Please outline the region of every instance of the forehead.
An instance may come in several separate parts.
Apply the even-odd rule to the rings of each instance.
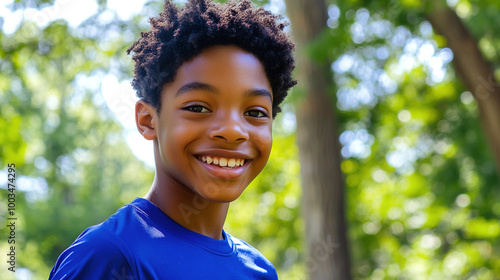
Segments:
[[[272,93],[270,83],[265,72],[264,66],[256,56],[235,46],[215,46],[204,50],[197,56],[181,65],[178,70],[174,79],[173,83],[180,87],[184,84],[191,83],[203,83],[212,85],[217,88],[224,89],[232,88],[234,90],[251,90],[260,88],[265,89]]]

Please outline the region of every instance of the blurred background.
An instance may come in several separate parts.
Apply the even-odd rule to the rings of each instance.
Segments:
[[[274,143],[271,159],[263,172],[231,207],[225,229],[259,249],[277,268],[280,279],[500,279],[500,87],[496,81],[500,78],[500,2],[493,0],[418,1],[414,0],[313,0],[260,0],[252,2],[289,18],[297,46],[297,77],[299,84],[290,94],[274,124]],[[162,11],[163,1],[139,0],[130,1],[110,0],[1,0],[0,5],[0,248],[0,279],[46,279],[59,254],[87,227],[101,222],[123,205],[147,193],[154,175],[151,143],[146,141],[136,132],[134,118],[135,93],[130,85],[133,65],[125,51],[149,26],[148,19]],[[8,222],[8,163],[16,164],[16,273],[8,271],[9,228],[4,227]]]

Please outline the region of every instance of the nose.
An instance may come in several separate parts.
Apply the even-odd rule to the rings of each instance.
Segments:
[[[237,142],[243,142],[247,140],[249,136],[248,132],[244,126],[244,122],[243,118],[236,113],[231,113],[229,114],[219,114],[214,120],[210,129],[208,133],[209,138],[215,140],[222,140],[226,142],[232,143]]]

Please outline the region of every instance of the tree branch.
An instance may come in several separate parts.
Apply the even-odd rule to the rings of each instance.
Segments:
[[[475,39],[470,34],[467,28],[454,11],[448,8],[437,8],[427,16],[436,32],[443,35],[447,40],[447,44],[454,54],[454,62],[456,70],[467,88],[472,92],[477,102],[479,109],[481,121],[489,143],[493,151],[499,173],[500,171],[500,86],[495,79],[494,73],[490,63],[483,56]]]

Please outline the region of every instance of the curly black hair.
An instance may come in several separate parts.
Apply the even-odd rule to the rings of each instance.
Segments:
[[[280,110],[279,105],[285,98],[289,89],[297,83],[292,77],[292,71],[295,66],[293,55],[294,44],[289,36],[284,30],[288,24],[282,16],[273,14],[265,9],[255,7],[253,3],[247,0],[229,2],[225,4],[220,4],[207,0],[191,0],[183,7],[179,8],[170,0],[166,0],[163,11],[157,18],[150,18],[151,30],[141,33],[141,37],[128,48],[127,54],[134,53],[132,58],[135,62],[134,76],[131,84],[137,92],[137,96],[155,107],[159,113],[161,109],[161,92],[164,85],[174,80],[176,72],[182,64],[200,54],[203,50],[216,45],[234,45],[256,56],[263,64],[273,92],[273,119]]]

